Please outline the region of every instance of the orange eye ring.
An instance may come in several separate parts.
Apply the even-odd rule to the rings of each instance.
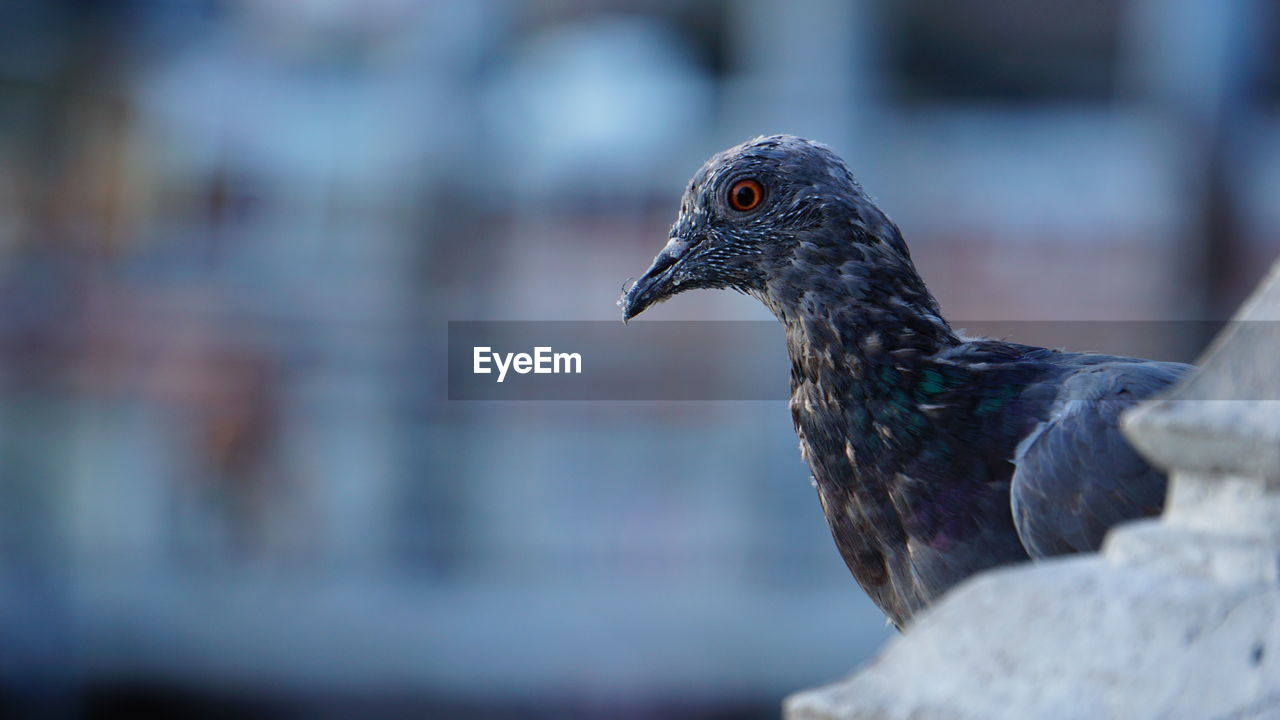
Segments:
[[[728,200],[731,207],[735,210],[742,212],[753,210],[760,205],[764,196],[764,190],[761,184],[753,179],[742,179],[733,184],[728,193]]]

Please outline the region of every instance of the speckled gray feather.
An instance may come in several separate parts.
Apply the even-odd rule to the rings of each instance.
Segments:
[[[1174,383],[1189,366],[1099,355],[1068,353],[993,340],[964,340],[953,332],[918,274],[898,228],[865,194],[843,163],[828,147],[790,135],[757,138],[713,156],[690,180],[668,242],[647,272],[621,298],[624,320],[686,289],[728,287],[761,299],[783,325],[791,367],[791,411],[804,460],[810,465],[825,515],[839,551],[858,582],[898,628],[952,585],[980,570],[1033,557],[1096,549],[1107,528],[1121,521],[1160,511],[1166,480],[1132,452],[1115,425],[1122,409]],[[765,190],[762,203],[748,211],[734,210],[728,191],[743,178],[757,180]]]

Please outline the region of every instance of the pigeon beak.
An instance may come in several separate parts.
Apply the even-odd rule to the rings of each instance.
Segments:
[[[623,295],[618,304],[622,309],[624,322],[628,321],[648,308],[674,294],[678,282],[674,280],[675,271],[688,245],[678,238],[672,238],[655,259],[649,269]]]

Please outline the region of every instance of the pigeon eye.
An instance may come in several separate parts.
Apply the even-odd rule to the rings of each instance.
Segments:
[[[745,179],[734,183],[729,192],[729,203],[733,209],[743,212],[753,210],[761,203],[764,193],[763,188],[759,182],[753,179]]]

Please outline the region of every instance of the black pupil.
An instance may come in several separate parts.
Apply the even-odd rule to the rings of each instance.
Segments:
[[[756,198],[756,192],[754,187],[749,184],[743,184],[735,191],[735,204],[740,208],[748,208],[755,204]]]

